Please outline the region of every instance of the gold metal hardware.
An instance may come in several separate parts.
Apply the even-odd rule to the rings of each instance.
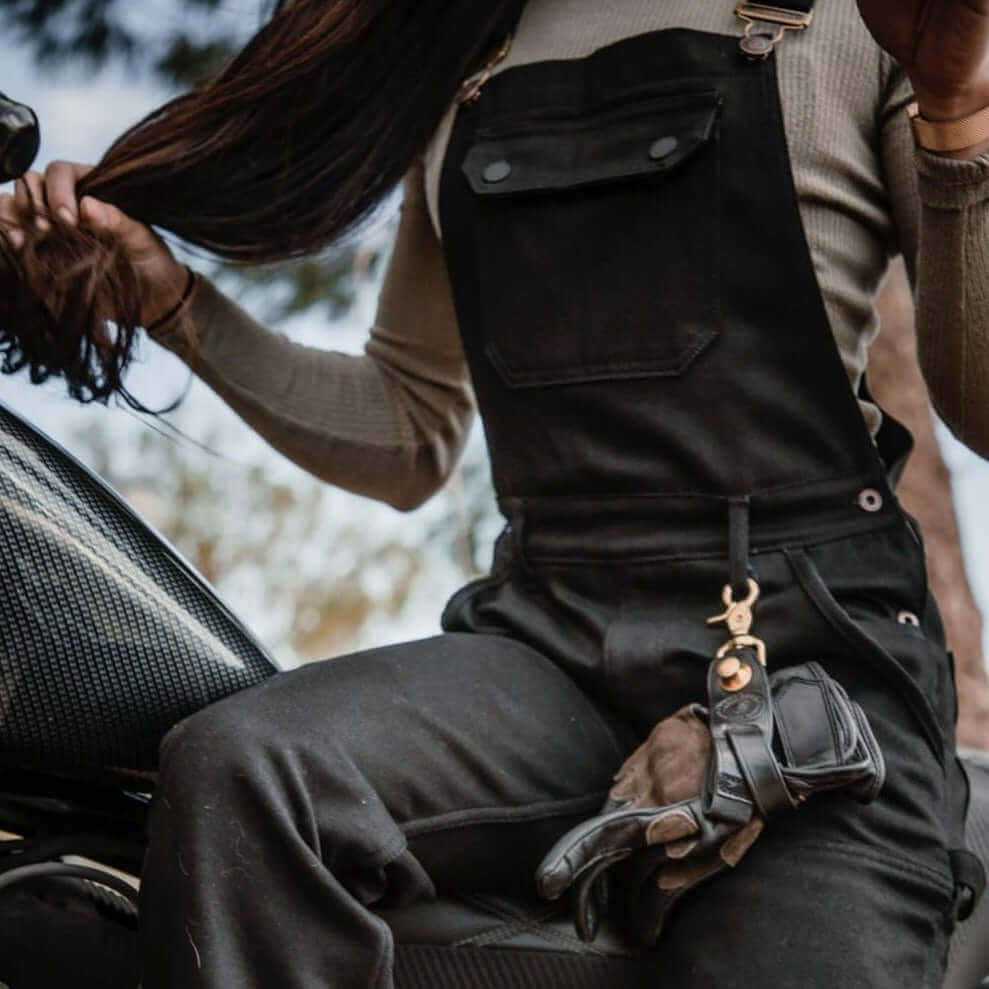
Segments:
[[[742,668],[742,662],[737,657],[725,658],[718,664],[717,671],[718,676],[723,680],[730,680],[737,676]]]
[[[802,12],[762,4],[745,2],[737,3],[735,15],[746,24],[740,44],[741,53],[752,59],[764,60],[772,54],[785,37],[786,32],[791,31],[801,32],[807,29],[813,21],[813,12]],[[773,33],[757,32],[758,27],[765,24],[774,25]]]
[[[724,659],[733,651],[748,647],[753,648],[761,665],[766,666],[766,651],[765,642],[750,634],[754,618],[753,608],[760,594],[760,588],[754,579],[748,578],[748,594],[744,600],[736,601],[730,583],[723,588],[722,599],[726,609],[723,613],[707,619],[708,625],[726,623],[732,638],[720,648],[716,654],[718,659]]]
[[[767,657],[766,647],[764,641],[752,635],[739,635],[723,645],[717,652],[716,657],[721,659],[727,656],[733,651],[748,647],[755,650],[759,664],[766,667]]]
[[[752,670],[750,666],[744,663],[738,657],[728,657],[720,661],[716,667],[716,671],[720,681],[722,689],[729,693],[737,692],[743,689],[752,681]]]
[[[723,613],[707,619],[707,624],[726,623],[732,634],[749,634],[753,621],[752,609],[760,594],[760,588],[754,579],[749,578],[747,584],[748,589],[746,598],[741,601],[735,601],[733,589],[730,584],[724,586],[722,594],[722,602],[727,607]]]
[[[732,677],[721,677],[721,687],[727,693],[734,693],[739,692],[749,685],[751,682],[753,675],[751,666],[744,664],[740,664],[737,672]]]
[[[495,69],[508,55],[513,44],[514,36],[510,34],[506,38],[502,45],[481,71],[467,78],[461,85],[456,101],[458,106],[465,106],[475,104],[480,97],[484,86],[491,77]]]

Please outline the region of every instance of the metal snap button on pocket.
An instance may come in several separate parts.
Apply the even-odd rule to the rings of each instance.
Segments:
[[[500,160],[491,163],[484,168],[482,175],[484,181],[488,183],[495,184],[503,181],[511,175],[512,171],[512,167],[508,161],[504,160]]]
[[[883,507],[884,502],[881,494],[876,489],[863,489],[859,494],[857,500],[858,506],[864,511],[871,513],[879,512]]]
[[[655,141],[651,146],[648,153],[650,158],[654,161],[661,161],[667,158],[675,152],[679,145],[678,138],[671,136],[665,136]]]
[[[905,610],[901,610],[897,616],[897,620],[900,624],[909,625],[915,627],[920,627],[920,622],[918,616],[912,612]]]

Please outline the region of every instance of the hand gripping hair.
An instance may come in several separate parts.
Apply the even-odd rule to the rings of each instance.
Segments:
[[[299,257],[324,248],[358,226],[391,191],[433,133],[462,80],[513,25],[524,0],[295,0],[279,3],[272,18],[216,77],[166,104],[122,135],[76,190],[113,204],[132,217],[234,263],[267,263]],[[34,382],[63,375],[73,396],[83,401],[105,401],[119,391],[140,322],[140,282],[129,261],[112,239],[48,215],[52,230],[44,235],[26,222],[24,247],[15,251],[7,231],[0,228],[0,353],[5,374],[27,367]]]

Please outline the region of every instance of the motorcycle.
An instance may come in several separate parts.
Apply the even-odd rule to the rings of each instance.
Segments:
[[[0,989],[135,989],[140,979],[137,886],[160,739],[175,723],[207,705],[278,673],[277,663],[188,563],[99,478],[13,411],[0,404],[0,795]],[[568,906],[512,896],[473,895],[443,891],[437,900],[378,912],[394,933],[396,989],[653,989],[663,978],[648,950],[632,944],[605,920],[595,940],[585,944],[573,931]],[[945,989],[989,987],[989,902],[988,897],[955,932]],[[37,152],[37,123],[32,114],[0,97],[0,178],[24,173]],[[964,761],[971,785],[968,846],[989,865],[989,759],[972,755]]]

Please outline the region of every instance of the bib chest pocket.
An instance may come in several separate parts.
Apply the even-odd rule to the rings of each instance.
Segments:
[[[483,314],[486,355],[508,387],[520,388],[681,374],[719,335],[719,172],[717,128],[722,99],[716,90],[644,94],[581,113],[552,110],[495,122],[479,130],[462,166],[475,198],[479,288]]]

